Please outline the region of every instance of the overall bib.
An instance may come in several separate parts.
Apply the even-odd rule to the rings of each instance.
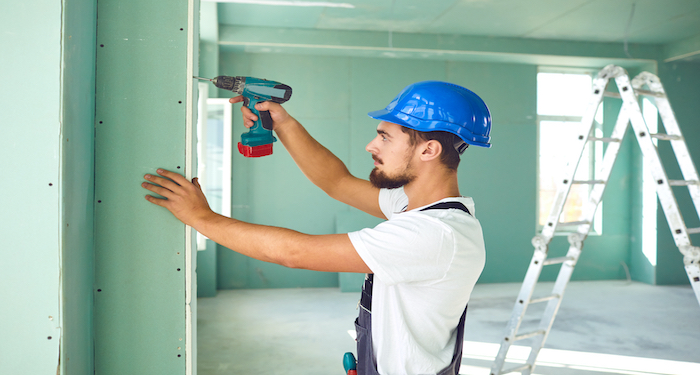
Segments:
[[[372,298],[373,274],[367,274],[362,290],[360,304],[359,315],[355,322],[357,338],[357,375],[379,375],[372,342],[371,310]],[[457,327],[457,337],[451,363],[445,368],[436,374],[438,375],[458,375],[461,363],[464,331],[467,307],[465,305],[465,309],[461,317]],[[462,204],[458,202],[443,202],[426,208],[420,211],[432,209],[443,209],[454,208],[462,210],[471,215],[467,208]]]

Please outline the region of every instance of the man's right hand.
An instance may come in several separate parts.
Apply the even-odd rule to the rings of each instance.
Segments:
[[[280,127],[287,122],[294,120],[281,105],[277,103],[267,101],[256,104],[255,109],[259,111],[269,111],[270,114],[273,121],[273,130],[278,131]],[[243,117],[244,126],[248,128],[252,127],[258,118],[249,108],[242,106],[241,110]],[[243,96],[238,96],[229,99],[229,103],[236,103],[243,102]]]

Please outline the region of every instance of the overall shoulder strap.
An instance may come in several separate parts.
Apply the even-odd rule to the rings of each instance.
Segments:
[[[472,214],[470,212],[465,205],[460,202],[448,201],[450,202],[441,202],[431,206],[422,209],[419,211],[424,211],[434,209],[450,209],[450,208],[462,210],[463,211],[470,215]]]

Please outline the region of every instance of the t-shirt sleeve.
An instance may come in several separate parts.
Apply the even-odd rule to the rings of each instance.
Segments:
[[[373,228],[368,228],[348,234],[353,245],[360,256],[375,275],[388,285],[407,282],[422,282],[441,279],[445,276],[454,253],[453,239],[449,228],[438,220],[426,215],[415,213],[404,213],[389,221],[384,222]]]

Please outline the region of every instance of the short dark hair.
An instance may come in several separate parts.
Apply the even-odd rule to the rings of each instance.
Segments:
[[[460,155],[454,145],[462,140],[459,137],[451,133],[442,131],[421,132],[407,127],[401,126],[401,130],[410,136],[410,143],[412,146],[416,144],[418,138],[422,139],[423,141],[436,140],[442,145],[442,151],[440,156],[440,160],[449,170],[457,170],[460,160]]]

